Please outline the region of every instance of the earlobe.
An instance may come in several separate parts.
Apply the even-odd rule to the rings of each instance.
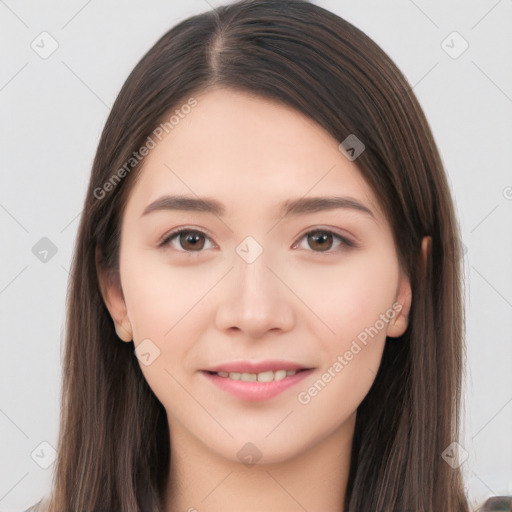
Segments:
[[[389,322],[386,334],[389,337],[399,337],[405,332],[408,326],[408,319],[411,305],[412,295],[409,278],[404,274],[402,274],[398,288],[396,299],[391,309],[396,313]]]
[[[421,249],[421,256],[422,270],[425,271],[426,267],[427,260],[430,250],[432,242],[432,240],[431,236],[425,236],[422,238]]]
[[[131,323],[128,317],[127,310],[121,286],[119,272],[111,269],[107,269],[102,266],[100,262],[100,252],[98,247],[95,255],[96,263],[96,267],[100,291],[104,302],[114,323],[116,333],[119,338],[127,343],[133,340],[133,332]]]
[[[126,342],[129,342],[133,340],[133,335],[131,327],[131,325],[128,320],[127,325],[127,327],[123,327],[125,326],[119,324],[114,321],[116,334],[122,340]]]

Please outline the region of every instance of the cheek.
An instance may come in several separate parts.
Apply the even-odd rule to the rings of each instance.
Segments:
[[[319,350],[323,355],[317,379],[300,388],[297,399],[309,416],[325,418],[327,428],[333,428],[356,410],[371,388],[380,365],[385,344],[387,325],[394,315],[392,307],[395,298],[399,272],[398,265],[392,254],[387,255],[383,252],[377,257],[372,254],[366,254],[348,264],[320,270],[310,278],[316,283],[308,297],[310,307],[331,330],[324,329],[316,317],[312,317],[310,329],[316,331]]]
[[[149,385],[160,401],[186,399],[182,389],[178,383],[195,370],[197,354],[197,342],[206,326],[213,321],[210,313],[205,308],[208,302],[209,294],[223,272],[208,272],[207,266],[174,267],[162,261],[156,262],[153,256],[146,258],[142,252],[126,252],[121,262],[121,276],[125,298],[134,336],[134,344],[139,353],[147,346],[156,356],[147,367],[139,357],[141,369]],[[143,342],[145,345],[138,348]]]
[[[121,277],[129,316],[133,327],[136,340],[153,336],[163,342],[171,338],[173,333],[188,316],[197,314],[197,310],[202,308],[203,300],[218,279],[213,271],[208,272],[207,266],[175,266],[165,263],[164,258],[155,260],[153,254],[145,257],[144,253],[131,252],[127,254],[121,262]]]
[[[316,265],[305,268],[295,277],[297,293],[315,315],[308,314],[307,317],[329,329],[322,327],[316,331],[328,340],[333,349],[342,349],[361,333],[375,325],[380,329],[379,338],[385,338],[385,330],[380,319],[391,307],[395,298],[399,276],[399,267],[393,252],[380,251],[366,252],[359,251],[351,254],[337,265]]]
[[[145,262],[139,253],[138,257],[126,257],[121,272],[124,295],[133,329],[134,343],[143,375],[155,395],[168,411],[174,411],[189,399],[182,386],[189,387],[184,377],[192,363],[189,356],[199,335],[200,325],[198,321],[202,311],[201,299],[206,293],[205,286],[188,272],[183,272],[162,263]],[[141,355],[146,352],[150,352],[150,362],[146,365]]]

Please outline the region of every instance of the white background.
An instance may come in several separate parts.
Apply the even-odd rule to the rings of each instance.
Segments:
[[[215,0],[125,2],[82,0],[36,2],[0,0],[0,103],[1,107],[0,214],[0,380],[0,512],[20,511],[48,493],[53,465],[43,470],[30,454],[51,451],[43,442],[57,446],[61,357],[65,311],[65,297],[71,253],[94,154],[108,111],[131,69],[160,36],[182,19],[223,3]],[[446,167],[458,211],[465,253],[464,257],[467,312],[467,372],[463,448],[470,454],[462,466],[469,495],[476,503],[493,494],[512,494],[512,57],[512,0],[452,1],[400,0],[386,1],[320,0],[313,2],[335,12],[364,31],[387,52],[410,81],[429,120]],[[470,46],[457,58],[453,58],[442,48],[442,41],[456,30]],[[58,250],[45,264],[31,250],[42,237],[48,237]],[[45,60],[30,46],[40,44],[43,30],[58,42],[58,49]],[[445,42],[456,51],[464,41],[452,37]]]

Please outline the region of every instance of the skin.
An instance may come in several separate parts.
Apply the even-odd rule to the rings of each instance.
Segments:
[[[401,336],[407,327],[411,296],[409,279],[401,272],[389,222],[355,164],[338,151],[339,142],[313,121],[289,107],[235,90],[216,88],[196,96],[199,104],[149,153],[127,203],[122,222],[119,276],[111,277],[98,268],[103,297],[122,340],[138,346],[147,338],[161,351],[150,365],[140,365],[148,384],[167,411],[172,449],[170,477],[166,493],[166,511],[340,511],[345,494],[357,407],[368,393],[379,367],[386,338]],[[315,369],[304,381],[264,402],[247,402],[213,386],[199,370],[230,361],[262,361],[270,359],[290,360]],[[348,349],[363,329],[372,326],[395,303],[402,309],[351,359],[307,405],[298,402],[298,393],[311,387]],[[333,209],[280,219],[277,206],[282,200],[327,195],[349,196],[367,206],[375,217],[352,209]],[[223,218],[206,212],[157,211],[141,216],[147,205],[166,193],[213,197],[227,206]],[[173,229],[181,226],[204,232],[199,249],[177,237],[162,248],[157,243]],[[261,245],[263,252],[249,264],[235,250],[248,235]],[[249,441],[261,452],[261,459],[252,467],[242,463],[236,454]],[[305,235],[319,228],[336,233],[320,246]],[[343,246],[335,234],[357,243],[356,247]]]

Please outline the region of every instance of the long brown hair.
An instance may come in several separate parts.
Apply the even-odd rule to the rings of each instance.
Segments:
[[[364,143],[365,151],[354,161],[378,198],[391,224],[401,266],[411,279],[412,301],[408,328],[402,337],[387,342],[375,382],[358,409],[344,512],[381,511],[469,511],[460,467],[452,468],[442,457],[443,451],[459,437],[459,419],[464,362],[462,281],[458,226],[444,169],[426,118],[408,82],[383,50],[361,31],[337,15],[303,0],[243,0],[184,20],[161,37],[135,67],[121,89],[104,128],[93,165],[75,248],[68,290],[60,433],[50,508],[52,512],[86,511],[161,512],[171,453],[166,412],[145,381],[131,343],[120,343],[100,292],[96,264],[117,272],[120,240],[120,224],[126,199],[142,166],[133,158],[165,115],[215,84],[288,104],[315,121],[340,142],[352,134]],[[430,235],[431,245],[424,261],[421,256],[421,239]]]

